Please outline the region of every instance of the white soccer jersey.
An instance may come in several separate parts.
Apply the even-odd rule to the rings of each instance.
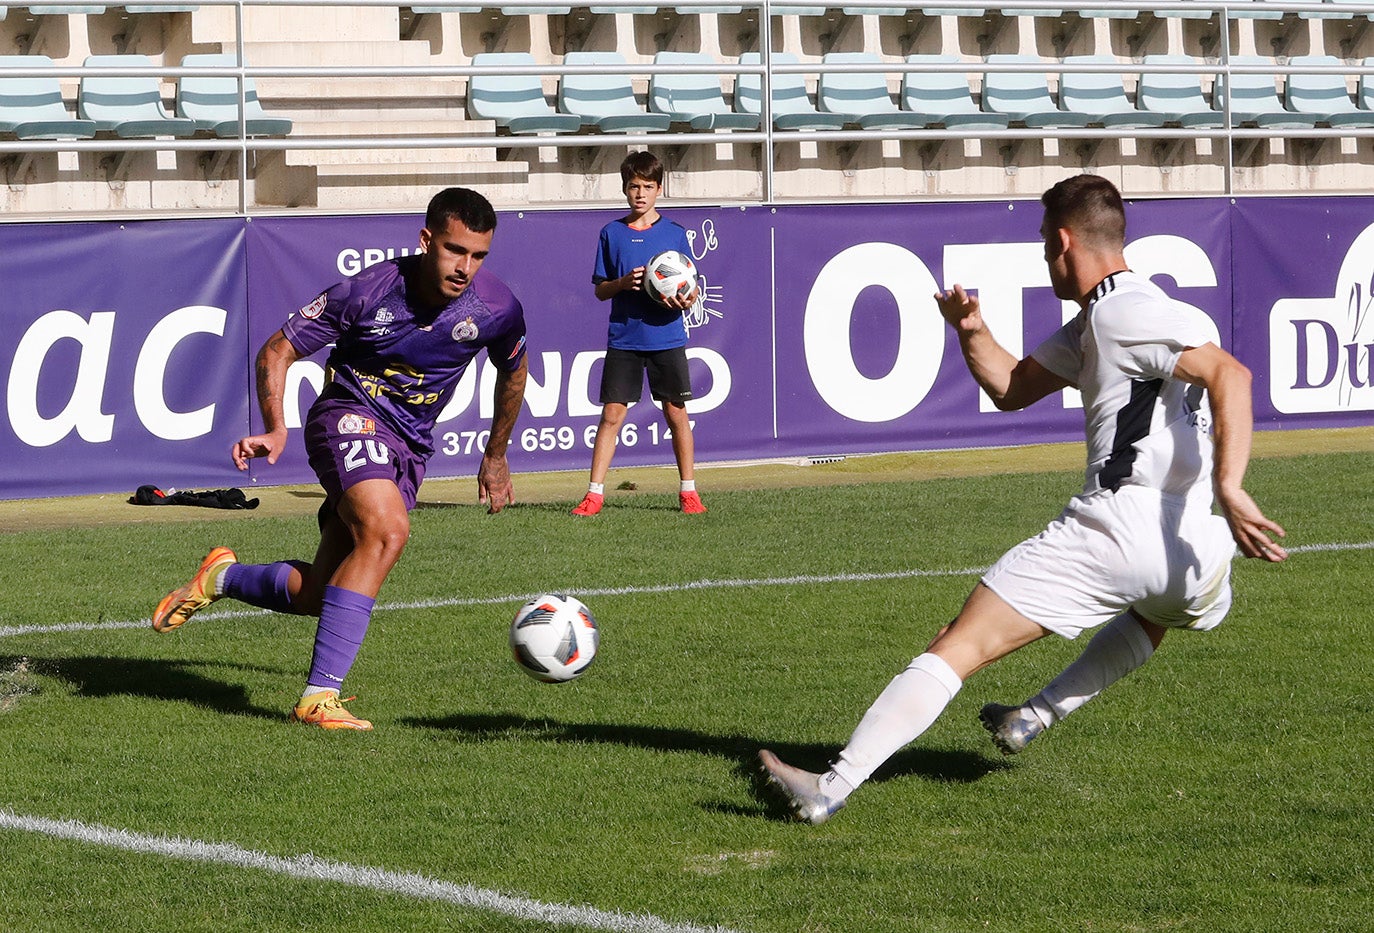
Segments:
[[[1143,486],[1210,505],[1212,493],[1212,446],[1209,434],[1210,414],[1205,391],[1175,378],[1172,373],[1183,350],[1209,343],[1220,345],[1217,327],[1200,309],[1171,298],[1144,276],[1128,271],[1113,274],[1098,285],[1087,308],[1038,347],[1032,355],[1039,363],[1076,386],[1083,396],[1088,459],[1084,493],[1128,485]]]

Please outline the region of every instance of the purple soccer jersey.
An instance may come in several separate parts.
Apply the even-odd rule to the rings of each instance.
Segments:
[[[416,307],[407,300],[406,276],[414,274],[421,257],[412,255],[381,263],[335,285],[289,318],[282,329],[286,337],[303,357],[334,343],[328,360],[334,396],[342,388],[407,443],[413,452],[427,459],[433,452],[432,429],[471,361],[485,348],[492,363],[507,373],[518,368],[525,352],[525,322],[521,303],[498,277],[480,268],[460,297],[439,309]]]

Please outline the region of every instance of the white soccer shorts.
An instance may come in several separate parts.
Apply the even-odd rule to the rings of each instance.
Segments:
[[[1148,621],[1167,627],[1207,630],[1219,625],[1231,606],[1230,570],[1236,547],[1225,519],[1204,508],[1147,488],[1127,485],[1114,492],[1106,491],[1076,497],[1042,533],[1012,548],[983,576],[982,582],[1023,615],[1052,632],[1071,639],[1133,608]]]

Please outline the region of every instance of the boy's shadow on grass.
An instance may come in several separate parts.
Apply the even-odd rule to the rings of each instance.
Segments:
[[[534,719],[514,714],[458,714],[442,717],[405,717],[399,721],[405,725],[461,733],[463,738],[478,739],[516,738],[581,744],[600,743],[663,751],[712,755],[733,762],[735,773],[752,785],[759,807],[751,809],[721,802],[706,805],[716,811],[786,820],[791,816],[769,793],[762,792],[757,753],[760,748],[769,748],[789,763],[812,771],[824,771],[838,748],[834,746],[763,740],[743,735],[715,735],[694,730],[641,725],[565,723],[547,719]],[[901,751],[876,772],[872,780],[877,782],[909,776],[942,783],[970,783],[1011,767],[1003,761],[958,749],[917,748]]]
[[[79,657],[39,658],[27,656],[28,667],[35,674],[64,681],[72,685],[79,696],[93,698],[123,695],[161,700],[184,702],[220,713],[252,716],[276,720],[284,718],[280,710],[264,708],[252,705],[243,686],[218,680],[201,673],[200,668],[228,668],[237,670],[260,671],[265,669],[251,665],[116,657]],[[0,669],[11,670],[25,659],[18,656],[0,657]]]

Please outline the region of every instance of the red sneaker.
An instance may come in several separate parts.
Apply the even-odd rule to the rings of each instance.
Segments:
[[[692,491],[690,492],[683,492],[679,494],[681,506],[681,511],[685,514],[702,514],[708,512],[697,492]]]
[[[604,495],[590,492],[588,492],[585,496],[581,503],[572,510],[571,514],[577,516],[592,516],[598,514],[604,503]]]

